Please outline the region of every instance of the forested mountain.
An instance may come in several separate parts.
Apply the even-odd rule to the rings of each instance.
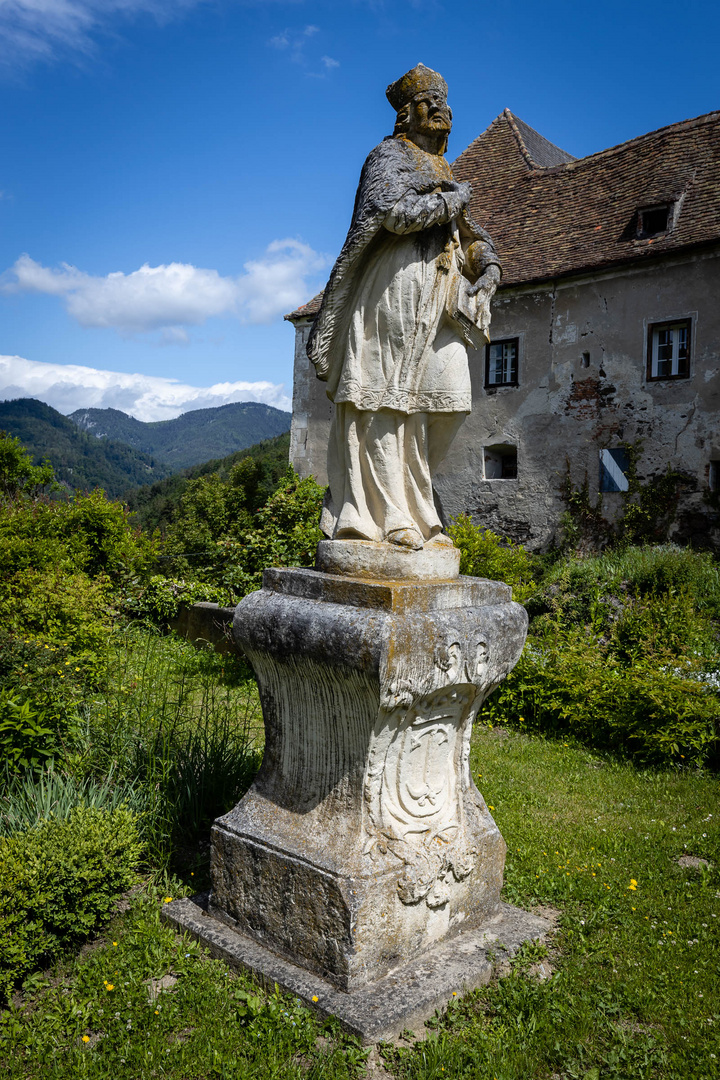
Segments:
[[[81,428],[99,439],[119,439],[142,453],[149,454],[170,467],[175,472],[214,459],[222,458],[289,430],[291,414],[261,403],[245,402],[191,411],[171,420],[144,423],[116,409],[78,409],[69,416]]]
[[[263,503],[275,488],[288,467],[289,455],[289,431],[279,435],[221,459],[214,459],[188,469],[155,483],[127,491],[124,498],[131,510],[136,512],[138,522],[145,529],[150,530],[159,527],[163,530],[172,523],[179,507],[181,498],[190,481],[215,473],[225,480],[229,478],[233,466],[245,458],[250,458],[257,463],[258,469],[254,480],[257,489],[256,502]]]
[[[102,487],[110,497],[118,497],[129,488],[166,477],[173,470],[157,459],[115,439],[98,440],[80,429],[74,422],[43,402],[30,398],[21,398],[15,400],[0,402],[0,429],[18,437],[31,453],[36,464],[47,458],[53,466],[57,480],[72,490]]]

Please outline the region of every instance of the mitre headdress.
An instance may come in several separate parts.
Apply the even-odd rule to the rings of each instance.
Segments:
[[[447,84],[441,75],[421,63],[386,88],[386,95],[390,103],[396,112],[406,105],[419,93],[429,90],[438,90],[446,99],[448,90]]]

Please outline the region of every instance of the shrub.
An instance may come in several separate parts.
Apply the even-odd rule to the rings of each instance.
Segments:
[[[23,700],[14,696],[6,690],[0,690],[0,758],[10,771],[35,769],[53,758],[58,749],[57,732],[55,725],[49,726],[44,712],[33,709],[28,699]]]
[[[116,579],[149,573],[156,556],[156,541],[145,536],[132,526],[128,512],[121,504],[108,500],[102,491],[97,490],[87,495],[79,494],[72,498],[52,501],[46,498],[33,500],[19,497],[0,504],[0,545],[3,551],[3,572],[8,577],[21,570],[59,568],[67,572],[81,571],[93,577],[106,573]]]
[[[195,578],[229,591],[235,601],[262,584],[262,570],[272,566],[313,566],[317,542],[322,538],[318,525],[324,492],[311,477],[301,480],[290,468],[276,490],[261,508],[251,514],[252,488],[248,489],[250,469],[241,461],[232,472],[228,483],[216,474],[191,482],[183,496],[177,520],[168,532],[166,551],[171,557],[172,572],[186,580]]]
[[[549,568],[542,581],[542,589],[533,599],[532,611],[561,610],[575,620],[590,620],[599,603],[606,608],[614,603],[625,604],[629,599],[668,593],[685,593],[693,602],[694,606],[714,619],[720,619],[720,567],[712,555],[669,545],[628,547],[598,556],[567,558]]]
[[[109,813],[92,807],[78,806],[65,821],[47,820],[27,831],[10,837],[0,837],[0,996],[8,996],[15,984],[40,963],[57,956],[70,944],[92,933],[111,912],[117,896],[134,882],[141,851],[134,815],[123,806]]]
[[[639,760],[659,764],[674,762],[714,764],[720,748],[720,666],[718,659],[720,592],[717,563],[708,555],[666,546],[630,548],[596,557],[568,559],[550,569],[528,606],[532,619],[528,643],[519,664],[485,706],[484,716],[491,721],[522,718],[525,727],[563,736],[571,734],[586,743],[632,756]]]
[[[97,686],[102,669],[95,654],[73,654],[68,646],[56,642],[50,637],[29,637],[0,628],[0,719],[3,725],[0,740],[0,756],[13,771],[35,770],[50,759],[64,756],[79,736],[79,708],[87,692]]]
[[[311,476],[302,480],[290,470],[285,480],[255,517],[253,528],[245,532],[237,552],[240,575],[230,566],[228,584],[233,584],[244,593],[262,587],[262,570],[268,567],[313,566],[318,542],[322,539],[319,523],[324,491]]]
[[[177,616],[181,607],[201,602],[228,604],[232,603],[232,594],[227,590],[209,583],[166,577],[162,575],[155,575],[133,595],[129,594],[125,598],[125,606],[127,611],[136,617],[149,619],[162,625],[166,625]]]
[[[648,763],[664,765],[680,762],[712,765],[717,756],[720,734],[720,701],[711,681],[705,682],[697,666],[670,662],[658,666],[654,656],[627,666],[598,645],[582,628],[568,628],[560,635],[555,626],[549,627],[545,636],[531,639],[515,669],[486,702],[480,717],[492,723],[518,722],[524,730],[534,730],[557,736],[571,736],[579,741]]]
[[[533,560],[523,547],[491,531],[475,525],[469,515],[463,514],[454,520],[447,532],[461,552],[460,573],[504,582],[512,587],[514,600],[523,603],[534,592],[536,585],[533,579]]]
[[[73,655],[93,658],[104,651],[116,610],[112,597],[110,582],[106,579],[93,580],[83,572],[73,572],[61,569],[48,568],[41,570],[28,569],[18,572],[4,581],[0,581],[0,619],[6,632],[66,647]]]

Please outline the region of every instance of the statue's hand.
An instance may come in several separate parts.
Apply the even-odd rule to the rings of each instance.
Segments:
[[[460,196],[462,206],[466,208],[469,203],[472,195],[472,188],[469,182],[459,182],[457,185],[457,192]]]
[[[468,294],[477,297],[480,302],[485,300],[489,302],[495,294],[501,275],[499,267],[495,264],[491,264],[478,279],[476,283],[468,288]]]
[[[472,193],[472,186],[467,182],[461,182],[453,180],[444,180],[442,183],[442,190],[457,193],[460,197],[461,208],[465,208],[469,203]]]

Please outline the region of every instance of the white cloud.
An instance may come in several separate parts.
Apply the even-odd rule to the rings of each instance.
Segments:
[[[68,53],[91,54],[95,49],[95,39],[97,35],[110,29],[116,21],[146,13],[162,23],[180,15],[204,0],[0,0],[0,44],[4,45],[0,59],[5,66],[15,66],[35,60],[49,60]]]
[[[320,27],[313,25],[307,25],[301,30],[296,31],[287,28],[280,33],[269,39],[268,45],[281,51],[286,50],[292,61],[303,66],[307,66],[307,59],[304,51],[308,41],[320,32]],[[321,61],[327,71],[335,67],[340,67],[339,62],[327,56],[323,56]]]
[[[286,30],[281,33],[273,37],[269,41],[269,45],[273,47],[281,50],[290,46],[290,40],[289,31]]]
[[[0,278],[0,293],[39,293],[61,298],[68,312],[81,326],[113,328],[123,335],[162,330],[164,342],[188,340],[183,327],[200,325],[213,316],[233,316],[245,322],[266,323],[304,302],[314,289],[308,280],[328,266],[329,260],[294,238],[272,241],[261,259],[247,261],[242,275],[222,277],[217,270],[198,268],[190,264],[174,263],[152,267],[147,264],[128,274],[116,270],[103,277],[88,274],[66,263],[57,268],[46,267],[25,254]]]
[[[30,361],[21,357],[0,355],[0,400],[21,397],[34,397],[67,414],[78,408],[116,408],[144,421],[171,419],[184,412],[241,401],[259,401],[290,412],[291,402],[283,385],[266,381],[248,382],[224,382],[205,387],[197,387],[169,378],[107,371],[76,365],[65,365]]]

